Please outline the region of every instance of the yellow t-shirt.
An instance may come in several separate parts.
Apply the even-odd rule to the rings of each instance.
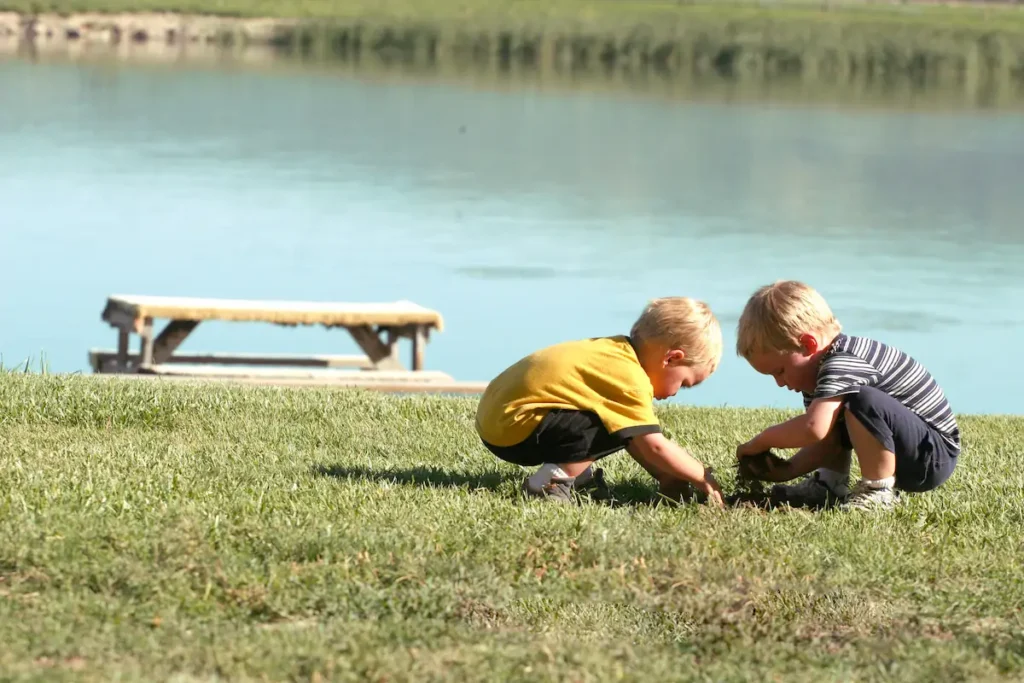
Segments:
[[[476,428],[482,439],[492,445],[502,447],[518,444],[528,437],[551,409],[562,409],[590,411],[596,414],[609,433],[625,437],[635,430],[639,433],[658,431],[658,421],[653,412],[653,389],[649,378],[640,363],[628,336],[613,336],[565,342],[539,350],[512,365],[489,383],[480,401],[476,418]]]

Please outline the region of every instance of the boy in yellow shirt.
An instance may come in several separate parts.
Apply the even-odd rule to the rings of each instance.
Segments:
[[[659,483],[662,491],[677,491],[687,482],[717,505],[722,506],[721,489],[709,471],[687,451],[664,436],[653,410],[653,400],[670,398],[682,388],[699,385],[717,369],[722,353],[722,337],[719,323],[706,303],[686,297],[669,297],[652,300],[633,325],[630,334],[563,342],[537,351],[515,363],[490,382],[479,404],[475,427],[485,446],[503,461],[539,469],[524,481],[523,490],[529,495],[560,502],[572,502],[573,489],[583,487],[594,477],[593,462],[625,448]]]

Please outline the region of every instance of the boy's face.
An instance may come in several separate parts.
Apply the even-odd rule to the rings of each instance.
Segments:
[[[711,373],[707,366],[693,366],[684,364],[685,354],[680,350],[670,350],[664,354],[654,368],[648,368],[648,374],[650,378],[655,398],[659,400],[663,400],[675,395],[682,388],[691,388],[706,380]]]
[[[779,387],[784,387],[792,391],[813,393],[817,383],[818,355],[819,341],[811,335],[803,335],[800,340],[800,349],[796,351],[769,351],[753,353],[747,362],[759,373],[773,377]]]

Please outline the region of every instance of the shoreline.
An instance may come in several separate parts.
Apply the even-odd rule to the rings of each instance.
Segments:
[[[408,391],[379,391],[371,386],[348,384],[273,382],[258,382],[230,379],[212,379],[199,376],[173,378],[147,375],[113,374],[81,372],[56,372],[24,371],[16,366],[0,367],[0,390],[13,386],[47,388],[59,388],[65,391],[73,391],[84,387],[101,392],[172,396],[207,392],[220,395],[257,396],[322,396],[331,395],[355,401],[382,402],[422,402],[474,405],[481,399],[478,392],[421,391],[415,387]],[[780,420],[804,413],[800,407],[772,404],[742,405],[709,405],[655,401],[655,412],[667,415],[761,416],[767,413]],[[955,411],[956,420],[968,422],[1019,422],[1024,426],[1024,413],[997,412]]]
[[[356,62],[368,60],[433,68],[440,64],[492,64],[510,69],[581,73],[591,71],[649,73],[676,80],[693,76],[757,82],[799,80],[833,83],[907,81],[921,87],[961,84],[972,90],[980,83],[1024,83],[1024,10],[1000,8],[983,21],[975,8],[962,10],[964,21],[947,23],[939,20],[958,15],[958,10],[889,11],[842,9],[816,12],[782,5],[776,12],[735,5],[715,11],[699,6],[627,12],[619,3],[610,3],[605,15],[572,19],[566,12],[515,18],[492,15],[450,21],[443,10],[429,18],[377,11],[361,16],[276,18],[166,12],[94,12],[27,14],[0,11],[0,53],[16,49],[42,51],[110,46],[124,52],[171,48],[181,53],[213,46],[235,52],[261,50],[280,56]]]

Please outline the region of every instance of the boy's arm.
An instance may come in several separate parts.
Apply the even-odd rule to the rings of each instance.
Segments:
[[[878,380],[878,371],[870,363],[849,353],[842,352],[826,358],[819,367],[813,396],[817,396],[807,407],[805,414],[765,430],[737,449],[737,457],[759,453],[772,448],[802,448],[821,441],[831,432],[836,422],[839,411],[846,396],[857,391],[860,387],[872,385]]]
[[[837,451],[842,449],[837,432],[835,428],[826,438],[801,449],[789,459],[773,467],[766,474],[764,480],[774,482],[784,482],[806,474],[824,466],[833,459]]]
[[[766,429],[750,440],[737,448],[737,457],[756,454],[771,449],[779,449],[802,448],[816,443],[826,438],[835,424],[844,397],[838,396],[833,398],[816,399],[809,405],[806,413],[774,426]]]
[[[721,490],[717,482],[703,464],[689,454],[687,450],[669,440],[661,432],[637,436],[631,439],[626,450],[660,481],[668,478],[690,482],[700,491],[704,492],[719,507],[723,506]]]

